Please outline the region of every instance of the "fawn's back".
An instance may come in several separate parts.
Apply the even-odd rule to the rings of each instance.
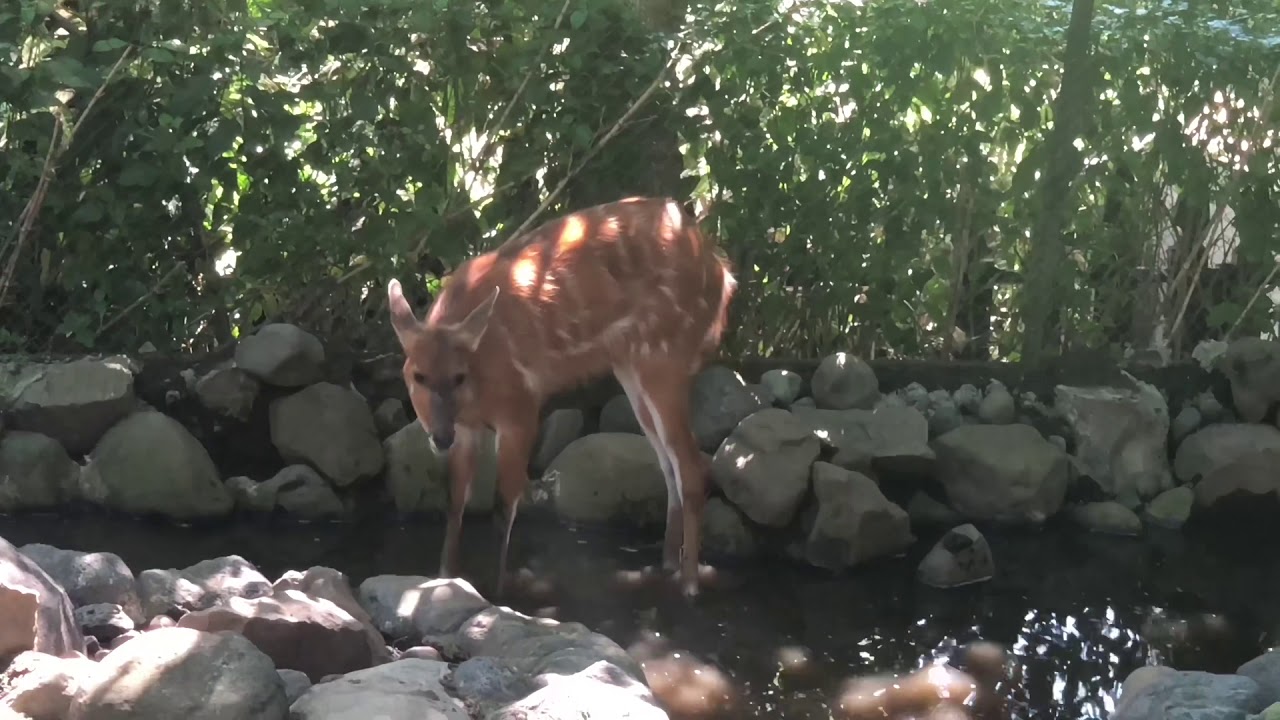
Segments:
[[[487,375],[489,382],[521,382],[533,395],[543,397],[616,368],[647,364],[681,373],[694,372],[718,344],[725,325],[728,305],[736,285],[725,256],[701,235],[693,221],[673,199],[631,198],[566,215],[511,240],[496,250],[463,263],[451,276],[427,317],[427,326],[445,326],[459,322],[498,290],[488,327],[474,357],[472,371]]]

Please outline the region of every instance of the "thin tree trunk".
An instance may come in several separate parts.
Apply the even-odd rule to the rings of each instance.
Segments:
[[[1070,186],[1080,169],[1079,154],[1073,144],[1091,107],[1091,89],[1094,74],[1091,62],[1091,28],[1094,11],[1094,0],[1073,0],[1064,56],[1061,88],[1054,104],[1054,123],[1046,142],[1046,166],[1040,189],[1040,214],[1034,226],[1022,301],[1024,333],[1022,358],[1026,362],[1035,362],[1059,348],[1061,332],[1059,317],[1064,298],[1061,265],[1067,258],[1062,230],[1067,218]]]

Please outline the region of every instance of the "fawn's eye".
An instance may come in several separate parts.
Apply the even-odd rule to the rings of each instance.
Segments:
[[[414,382],[420,385],[426,385],[426,379],[422,373],[415,372],[412,377],[413,377]]]
[[[453,381],[455,386],[461,385],[466,379],[466,375],[463,373],[459,373],[454,376]]]

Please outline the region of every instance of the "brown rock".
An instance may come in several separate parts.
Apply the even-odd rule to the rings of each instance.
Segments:
[[[96,678],[99,665],[86,658],[60,658],[38,652],[28,651],[18,655],[0,677],[0,707],[7,707],[33,720],[61,720],[67,716],[72,699],[82,686],[92,685]]]
[[[349,614],[364,626],[374,664],[380,664],[391,660],[391,654],[382,635],[378,630],[372,618],[356,599],[349,581],[345,574],[335,569],[319,566],[313,566],[302,572],[290,570],[283,574],[273,585],[274,591],[279,593],[285,590],[294,590],[310,597],[328,600]]]
[[[23,651],[31,650],[61,657],[85,652],[85,640],[74,618],[72,603],[64,590],[59,586],[32,560],[19,552],[12,544],[0,537],[0,667],[7,665],[10,660]]]

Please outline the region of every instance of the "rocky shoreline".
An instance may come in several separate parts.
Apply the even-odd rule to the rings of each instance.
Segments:
[[[943,532],[917,568],[918,582],[941,589],[990,580],[999,569],[980,528],[997,525],[1037,527],[1060,515],[1084,531],[1126,536],[1176,531],[1191,521],[1267,510],[1280,495],[1280,435],[1275,412],[1280,395],[1280,343],[1246,339],[1197,349],[1197,358],[1222,391],[1159,388],[1120,368],[1109,385],[1057,385],[1042,395],[997,381],[931,389],[914,382],[885,393],[872,365],[840,352],[825,359],[808,375],[777,368],[748,379],[717,364],[699,374],[693,392],[693,428],[711,462],[713,491],[704,520],[704,557],[748,559],[770,553],[835,573],[903,554],[925,529]],[[244,515],[307,522],[340,522],[362,512],[408,515],[443,513],[447,499],[444,461],[396,393],[376,394],[333,368],[319,339],[294,326],[275,323],[240,341],[233,356],[209,366],[187,368],[161,392],[140,386],[148,356],[84,358],[62,362],[13,359],[0,364],[0,513],[51,511],[77,506],[184,522],[218,522]],[[564,522],[659,527],[665,517],[665,484],[658,463],[621,392],[598,408],[557,405],[546,413],[530,469],[533,479],[521,513],[546,513]],[[249,612],[284,613],[295,589],[275,597],[264,577],[254,594],[207,620],[220,628]],[[136,624],[177,612],[113,602],[81,613],[108,627],[124,616]],[[494,448],[491,440],[474,485],[469,511],[483,514],[493,509]],[[241,457],[255,457],[253,476],[232,471]],[[449,593],[480,597],[462,581]],[[183,613],[208,611],[211,605],[180,608]]]

